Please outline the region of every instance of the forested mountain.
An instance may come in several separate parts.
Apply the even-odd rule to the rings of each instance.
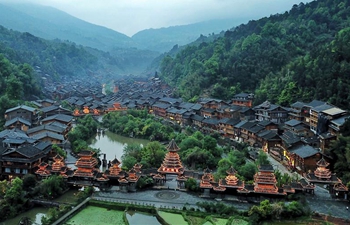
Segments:
[[[123,34],[113,30],[86,22],[57,9],[51,7],[34,4],[17,3],[19,2],[11,3],[8,2],[0,4],[0,25],[1,25],[7,28],[22,32],[27,32],[42,38],[51,40],[55,39],[68,40],[77,44],[107,51],[113,48],[121,47],[125,48],[136,47],[137,45],[131,38]]]
[[[41,71],[53,77],[58,78],[65,75],[69,76],[80,75],[87,75],[89,71],[97,71],[104,68],[104,66],[108,66],[108,60],[112,57],[105,56],[101,53],[99,57],[90,53],[83,47],[70,42],[50,41],[36,37],[29,33],[23,33],[12,31],[0,26],[0,53],[2,54],[12,62],[18,64],[27,63],[34,67],[40,67]],[[115,68],[119,72],[118,68],[111,63],[110,66]]]
[[[109,51],[112,49],[128,49],[132,48],[131,51],[135,51],[135,48],[161,52],[169,51],[173,46],[177,44],[181,46],[192,42],[198,38],[201,34],[206,35],[227,30],[247,20],[242,18],[235,20],[231,19],[213,20],[192,24],[154,29],[148,29],[141,31],[130,37],[116,31],[84,21],[52,7],[35,4],[14,2],[15,3],[5,2],[0,4],[0,25],[10,29],[22,32],[27,32],[42,38],[52,40],[57,39],[64,40],[68,40],[77,44],[99,49],[105,51]]]
[[[204,95],[224,99],[229,99],[236,93],[243,91],[255,93],[256,103],[268,100],[283,105],[288,105],[295,100],[309,101],[313,99],[325,100],[344,108],[350,108],[348,103],[350,99],[348,93],[350,89],[349,77],[350,73],[350,2],[346,0],[320,0],[305,4],[294,5],[290,11],[243,24],[230,31],[225,32],[225,36],[212,42],[189,46],[180,52],[174,57],[168,56],[164,58],[161,64],[160,76],[171,85],[177,88],[178,95],[188,100],[196,96]]]
[[[140,48],[148,49],[156,51],[163,53],[169,51],[175,45],[183,46],[192,42],[198,39],[202,35],[209,36],[207,35],[217,34],[223,31],[226,31],[240,24],[244,21],[249,21],[242,19],[223,19],[219,20],[213,20],[197,23],[185,25],[166,27],[167,28],[151,29],[142,30],[131,37],[137,43]]]
[[[137,74],[144,70],[153,59],[158,56],[158,53],[145,50],[130,49],[128,52],[123,49],[113,49],[109,52],[105,52],[95,49],[81,46],[69,41],[51,40],[46,40],[36,37],[29,33],[23,33],[6,29],[0,25],[0,54],[4,54],[10,61],[18,64],[27,63],[34,67],[38,66],[43,73],[49,75],[54,78],[58,78],[61,76],[81,76],[95,74],[99,74],[111,77],[117,77],[121,75],[128,75],[133,72]]]

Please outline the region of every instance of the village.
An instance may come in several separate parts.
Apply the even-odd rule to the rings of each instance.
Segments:
[[[332,159],[324,153],[331,141],[336,139],[342,127],[349,115],[346,111],[324,102],[315,100],[309,103],[296,102],[288,108],[266,102],[253,107],[254,95],[243,93],[238,94],[230,101],[207,98],[202,98],[196,103],[185,102],[178,98],[172,98],[172,89],[157,78],[115,81],[108,96],[101,93],[102,84],[95,82],[88,82],[80,80],[58,83],[47,87],[48,98],[30,102],[37,107],[22,105],[5,110],[5,129],[0,132],[2,143],[0,154],[0,174],[3,179],[11,180],[16,177],[22,177],[26,174],[36,174],[40,179],[59,173],[70,185],[94,185],[102,188],[109,186],[114,179],[122,192],[136,191],[136,183],[143,174],[152,175],[157,186],[169,187],[166,181],[175,176],[178,189],[184,188],[184,182],[190,177],[198,178],[204,196],[209,197],[213,192],[217,197],[224,193],[232,193],[244,196],[256,195],[283,196],[292,193],[314,193],[315,184],[327,185],[330,194],[335,198],[348,200],[348,189],[337,176],[328,169]],[[121,170],[119,159],[113,159],[105,173],[96,169],[97,161],[92,151],[81,151],[75,164],[77,169],[71,170],[65,163],[64,158],[60,157],[52,148],[53,144],[63,147],[67,144],[67,135],[77,117],[86,115],[101,116],[109,112],[125,111],[129,109],[146,109],[149,113],[183,127],[190,126],[208,134],[216,132],[229,142],[247,142],[253,149],[250,154],[253,160],[258,153],[255,149],[261,149],[283,165],[290,171],[298,173],[303,179],[278,188],[272,165],[261,166],[254,178],[254,184],[246,184],[235,176],[236,171],[232,168],[228,171],[225,179],[215,182],[210,170],[195,172],[185,170],[177,151],[180,150],[175,142],[171,141],[167,147],[168,153],[159,169],[142,171],[142,165],[136,164],[133,169],[127,172]]]

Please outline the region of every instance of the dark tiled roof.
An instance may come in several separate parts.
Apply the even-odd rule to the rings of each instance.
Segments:
[[[257,125],[249,128],[248,127],[248,131],[249,131],[255,134],[259,132],[264,129],[264,127],[258,126]]]
[[[250,94],[246,93],[241,93],[234,95],[234,98],[240,98],[238,99],[243,98],[247,98],[251,96]]]
[[[348,119],[350,116],[348,115],[342,117],[329,121],[332,123],[336,125],[336,126],[340,126],[344,124],[347,118]]]
[[[300,110],[303,106],[307,105],[303,102],[300,102],[298,101],[296,102],[292,104],[291,103],[291,107],[295,108],[299,108]]]
[[[35,112],[36,110],[35,108],[24,105],[19,105],[21,106],[14,107],[6,110],[5,113],[5,114],[19,109],[23,109],[31,112]]]
[[[276,131],[269,130],[265,130],[261,132],[257,135],[260,137],[266,140],[276,139],[280,139],[280,138]]]
[[[267,120],[261,120],[263,121],[259,121],[258,125],[264,127],[265,127],[269,125],[277,125],[271,121]]]
[[[65,140],[63,135],[62,135],[48,131],[46,132],[42,132],[38,134],[31,136],[31,138],[35,139],[40,140],[46,137],[48,137],[58,140],[63,141]]]
[[[50,116],[42,120],[43,122],[47,121],[54,120],[60,121],[68,123],[68,122],[72,121],[73,117],[73,116],[62,114],[55,114],[57,115]]]
[[[245,123],[241,126],[241,128],[246,129],[248,129],[256,125],[258,123],[254,122],[251,122],[249,121]]]
[[[326,104],[321,105],[313,108],[312,110],[316,111],[317,112],[321,112],[325,110],[333,108],[334,107],[330,105],[326,103]]]
[[[308,145],[302,145],[304,146],[299,146],[291,149],[290,152],[291,152],[297,155],[302,158],[307,158],[312,156],[318,153],[319,153],[319,151],[312,147]]]
[[[10,130],[8,129],[4,130],[0,132],[0,138],[28,138],[27,134],[23,131],[19,129],[15,128]]]
[[[208,124],[217,125],[218,124],[218,120],[215,118],[206,118],[201,122]]]
[[[156,103],[151,106],[161,108],[163,109],[166,109],[170,107],[171,105],[170,104],[157,102],[158,103]]]
[[[290,131],[285,131],[281,137],[283,141],[284,141],[289,145],[291,145],[301,141],[300,137],[296,136],[295,134]]]
[[[293,119],[290,120],[286,122],[285,121],[285,125],[287,125],[293,127],[302,123],[303,122]]]
[[[15,123],[18,122],[19,122],[28,126],[31,126],[31,122],[29,122],[29,121],[19,117],[16,117],[12,119],[7,121],[6,122],[4,126],[6,127],[10,126]]]
[[[40,131],[45,131],[45,130],[54,132],[58,133],[62,133],[66,130],[65,129],[64,127],[56,126],[49,124],[45,124],[47,125],[43,125],[29,129],[27,130],[27,134],[29,134],[34,133]]]
[[[245,124],[249,122],[247,121],[242,121],[233,126],[236,128],[240,128]]]
[[[192,120],[198,121],[202,122],[204,119],[205,118],[199,115],[195,114],[191,116]]]
[[[326,102],[315,100],[313,100],[313,101],[305,105],[313,108],[321,105],[326,104]]]

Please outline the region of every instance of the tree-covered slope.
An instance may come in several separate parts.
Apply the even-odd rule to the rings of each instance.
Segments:
[[[187,99],[200,95],[208,95],[219,98],[228,99],[238,92],[243,91],[256,93],[257,103],[267,99],[285,105],[297,100],[309,101],[314,98],[329,101],[343,107],[349,108],[344,99],[346,90],[350,88],[348,84],[349,72],[349,59],[346,52],[350,42],[349,28],[350,2],[345,0],[319,0],[306,4],[294,5],[290,11],[240,25],[231,31],[226,31],[225,36],[210,43],[203,43],[197,46],[190,46],[180,52],[174,57],[168,56],[164,58],[161,64],[161,77],[176,88],[179,95]]]

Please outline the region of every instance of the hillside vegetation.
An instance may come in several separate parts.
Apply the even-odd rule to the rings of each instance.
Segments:
[[[350,56],[350,18],[350,2],[345,0],[320,0],[305,4],[294,5],[290,11],[240,25],[233,30],[225,32],[225,36],[212,42],[204,43],[197,46],[192,45],[179,52],[175,57],[168,55],[162,61],[160,70],[162,78],[177,89],[177,94],[187,100],[197,96],[206,95],[217,98],[229,99],[235,94],[242,91],[255,93],[256,103],[268,100],[283,105],[288,105],[295,100],[309,101],[315,99],[325,100],[344,108],[349,108],[348,101],[350,100],[347,94],[349,90]]]

